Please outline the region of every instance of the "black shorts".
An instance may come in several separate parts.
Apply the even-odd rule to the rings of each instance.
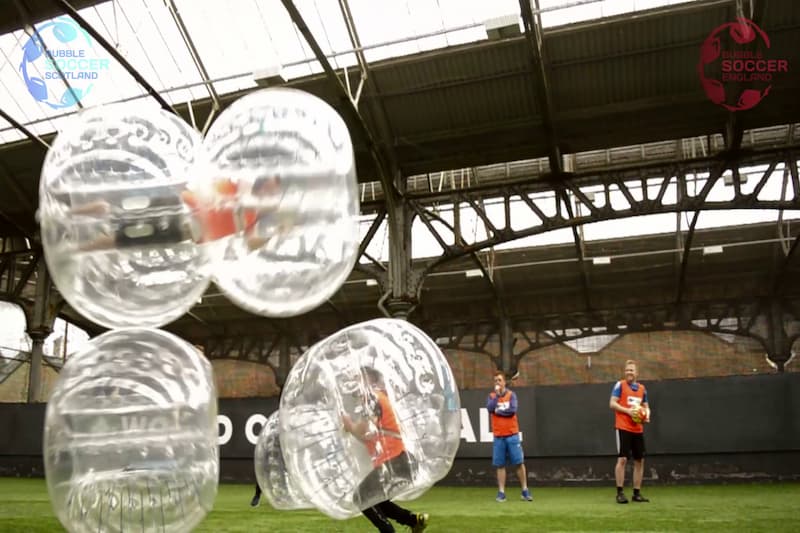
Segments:
[[[619,429],[617,429],[617,440],[618,456],[621,457],[632,458],[635,460],[640,460],[644,458],[645,452],[644,433],[635,433]]]
[[[404,452],[388,461],[368,474],[360,484],[353,499],[354,503],[361,509],[365,508],[362,502],[364,502],[376,495],[384,494],[379,501],[389,500],[386,489],[392,489],[386,486],[386,482],[389,478],[395,483],[413,483],[414,477],[413,457],[408,452]]]

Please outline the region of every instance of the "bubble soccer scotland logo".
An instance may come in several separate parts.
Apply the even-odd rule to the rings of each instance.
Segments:
[[[741,111],[753,108],[767,96],[775,78],[788,72],[788,59],[769,58],[770,40],[767,34],[751,20],[739,17],[737,21],[726,23],[714,29],[702,44],[697,69],[703,89],[710,100],[730,111]]]
[[[23,47],[23,56],[19,69],[28,91],[34,99],[54,109],[65,109],[76,105],[90,93],[95,84],[101,77],[101,73],[109,70],[109,59],[99,57],[90,36],[73,19],[64,16],[36,26],[38,37],[34,35],[29,38]],[[72,90],[61,80],[58,69],[62,71]],[[51,53],[52,61],[46,54],[44,47]]]

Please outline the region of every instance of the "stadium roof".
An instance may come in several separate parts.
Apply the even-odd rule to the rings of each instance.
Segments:
[[[742,1],[701,0],[557,26],[556,11],[540,13],[544,22],[552,17],[543,37],[544,70],[538,70],[528,35],[518,33],[520,3],[474,3],[495,10],[449,16],[464,3],[440,1],[427,16],[394,16],[398,33],[382,33],[369,25],[372,2],[349,2],[361,47],[354,45],[342,30],[348,17],[323,11],[322,2],[302,3],[300,13],[341,79],[347,64],[354,96],[361,68],[370,80],[361,93],[357,113],[348,112],[349,101],[311,53],[278,2],[240,2],[247,9],[212,18],[217,28],[202,27],[206,2],[178,2],[182,23],[169,8],[173,2],[142,0],[138,2],[75,2],[109,42],[119,44],[128,59],[185,118],[201,126],[241,95],[279,81],[271,66],[291,67],[280,84],[316,93],[342,112],[354,137],[364,212],[378,212],[384,195],[374,150],[387,154],[407,185],[409,197],[433,208],[453,203],[453,193],[474,192],[490,200],[509,185],[553,190],[549,162],[555,146],[568,163],[567,174],[586,187],[618,179],[609,169],[638,180],[644,167],[675,165],[718,156],[730,147],[732,131],[741,133],[741,152],[796,148],[800,118],[800,76],[793,72],[777,82],[755,111],[732,114],[708,101],[695,72],[701,45],[711,29],[741,14]],[[683,260],[681,239],[687,228],[675,215],[649,236],[584,241],[585,250],[577,255],[575,245],[556,242],[535,249],[492,252],[494,286],[484,276],[466,277],[476,265],[466,256],[430,273],[423,286],[421,320],[429,324],[494,321],[497,288],[509,296],[509,316],[567,316],[585,309],[586,290],[579,285],[584,271],[597,309],[653,307],[673,302]],[[760,298],[775,288],[776,274],[785,274],[787,249],[797,230],[777,209],[766,224],[698,230],[685,285],[689,302]],[[0,195],[0,236],[33,236],[39,174],[47,143],[58,123],[50,111],[17,113],[32,135],[24,139],[0,122],[0,179],[7,194]],[[324,329],[336,323],[374,317],[380,290],[356,271],[331,302],[312,313],[314,320],[256,320],[210,291],[192,312],[170,327],[190,337],[244,327],[254,319],[266,328]],[[800,8],[796,2],[786,0],[760,4],[759,23],[769,31],[772,47],[792,64],[800,64]],[[270,48],[247,38],[267,39],[284,31],[268,64],[238,63],[238,56],[264,62],[264,56],[247,51]],[[117,98],[137,98],[147,92],[121,74],[113,86]],[[19,28],[22,22],[12,3],[0,4],[0,31]],[[36,22],[58,14],[50,1],[28,1],[29,19]],[[9,58],[0,78],[16,68],[12,57],[25,37],[18,31],[0,44]],[[487,32],[483,20],[514,12],[515,23]],[[611,2],[575,2],[569,12],[586,14]],[[8,100],[29,107],[31,97],[18,87]],[[195,44],[203,69],[191,58],[190,43],[179,34],[182,26]],[[260,23],[268,32],[235,31],[236,24]],[[254,14],[265,6],[277,7],[274,19]],[[650,7],[655,3],[630,0],[613,6]],[[417,4],[398,3],[395,10],[416,13]],[[543,107],[537,90],[545,86],[551,107]],[[353,47],[364,51],[367,68],[359,64]],[[160,59],[172,61],[175,69],[157,67]],[[418,18],[431,26],[402,25]],[[795,291],[792,275],[781,288]],[[723,253],[703,253],[709,247],[722,246]],[[611,263],[593,262],[594,258],[609,257]],[[176,34],[182,44],[169,47]],[[232,41],[215,41],[222,34]]]
[[[79,0],[71,5],[173,105],[257,87],[259,75],[272,73],[290,81],[324,71],[280,1],[239,0],[226,6],[226,17],[214,16],[220,3],[209,0],[178,1],[148,0],[126,2]],[[361,58],[367,63],[485,40],[499,26],[518,25],[519,7],[517,0],[416,2],[405,0],[385,0],[381,3],[359,0],[346,3],[312,1],[298,4],[298,9],[336,69],[357,67]],[[11,102],[7,111],[40,136],[57,130],[74,106],[56,109],[30,98],[18,97],[27,91],[20,65],[24,62],[23,49],[32,35],[25,27],[32,24],[46,33],[46,20],[64,14],[53,2],[29,1],[21,11],[12,1],[0,7],[0,46],[6,65],[0,72],[0,101]],[[545,27],[679,3],[687,0],[640,0],[636,1],[582,0],[544,0],[539,11]],[[95,42],[90,50],[111,61],[108,78],[97,83],[81,101],[88,106],[137,97],[147,97],[147,91]],[[23,138],[10,124],[0,120],[0,143]],[[358,45],[350,38],[348,23],[358,37]]]

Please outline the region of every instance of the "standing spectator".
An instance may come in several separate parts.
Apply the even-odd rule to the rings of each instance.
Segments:
[[[646,389],[644,385],[637,381],[638,374],[637,365],[633,359],[625,362],[624,379],[617,382],[614,386],[609,404],[610,408],[615,412],[615,426],[617,433],[618,458],[615,469],[615,476],[617,489],[616,502],[622,504],[627,504],[628,500],[624,493],[625,468],[629,457],[633,457],[634,461],[633,476],[633,494],[632,501],[637,502],[648,502],[649,500],[640,494],[643,477],[645,448],[643,422],[650,422],[650,413]]]
[[[506,380],[503,372],[497,371],[494,375],[494,389],[489,395],[487,402],[487,409],[491,414],[493,437],[493,464],[497,470],[498,491],[496,501],[505,503],[506,464],[516,467],[516,474],[520,482],[522,490],[521,497],[523,501],[531,501],[532,497],[527,484],[527,477],[517,415],[518,403],[516,394],[506,387]]]

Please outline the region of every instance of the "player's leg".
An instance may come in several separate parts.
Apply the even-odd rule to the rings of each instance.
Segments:
[[[353,497],[353,503],[359,508],[363,508],[367,502],[377,494],[383,494],[383,487],[380,474],[380,468],[375,468],[361,481]]]
[[[615,468],[615,477],[617,489],[621,491],[624,487],[625,471],[627,461],[627,457],[618,457]]]
[[[505,501],[506,472],[505,466],[507,462],[507,453],[506,438],[502,437],[495,437],[493,444],[493,465],[496,469],[498,486],[498,493],[496,499],[499,502]]]
[[[532,495],[528,487],[527,480],[527,471],[524,462],[518,466],[517,471],[517,476],[520,481],[521,489],[521,499],[525,501],[532,501]]]
[[[645,450],[643,434],[639,433],[634,435],[632,439],[632,453],[634,461],[633,476],[633,481],[634,493],[632,499],[635,502],[648,502],[649,500],[641,495],[641,488],[643,479],[644,467],[644,460]]]
[[[527,479],[526,468],[524,463],[519,463],[516,468],[516,474],[520,484],[522,490],[527,490]]]
[[[644,466],[644,458],[640,459],[634,459],[633,474],[633,481],[634,493],[638,493],[641,488],[643,478]]]
[[[497,495],[498,500],[504,500],[505,496],[506,472],[506,467],[497,467],[498,497]]]
[[[615,477],[617,493],[616,498],[617,503],[623,504],[628,502],[623,490],[624,486],[625,470],[627,462],[627,458],[631,453],[631,441],[629,432],[617,429],[617,440],[618,456],[615,468]]]
[[[362,511],[362,514],[382,533],[392,533],[396,530],[389,521],[383,514],[377,506],[373,506]]]
[[[415,513],[398,505],[391,501],[387,500],[374,506],[381,514],[387,518],[394,520],[400,524],[410,527],[414,532],[419,531],[423,531],[427,526],[429,518],[427,513]]]
[[[414,531],[423,531],[427,525],[428,517],[427,513],[415,513],[396,504],[389,499],[374,506],[385,518],[394,520],[401,524],[409,527]],[[412,469],[412,459],[408,452],[404,452],[386,463],[387,470],[391,472],[393,478],[405,480],[409,482],[413,482]]]
[[[383,491],[380,474],[381,466],[372,470],[359,485],[353,498],[354,503],[361,508],[363,503]],[[362,509],[362,513],[380,532],[395,532],[394,528],[378,504],[367,508]]]
[[[262,492],[260,487],[257,483],[255,486],[255,491],[254,495],[251,500],[250,505],[254,507],[258,506],[259,504]]]
[[[521,444],[520,434],[517,434],[507,437],[507,440],[509,464],[514,465],[516,474],[522,490],[521,495],[522,499],[526,501],[531,501],[531,497],[528,489],[526,468],[524,462],[524,453]]]

